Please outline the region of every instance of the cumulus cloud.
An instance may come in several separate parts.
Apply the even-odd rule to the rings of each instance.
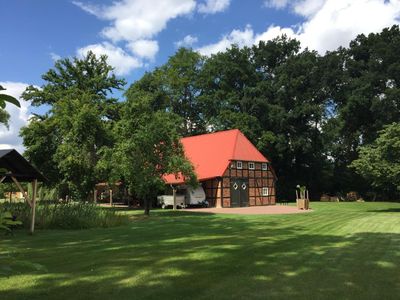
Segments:
[[[115,2],[109,6],[102,6],[90,5],[75,1],[74,4],[86,11],[104,20],[110,21],[111,25],[106,27],[102,30],[102,34],[108,39],[114,42],[123,41],[127,41],[131,42],[141,39],[148,39],[153,37],[165,28],[168,21],[182,15],[190,13],[195,9],[197,3],[193,0],[168,0],[160,1],[138,0],[123,0]]]
[[[199,4],[198,6],[198,10],[200,13],[211,14],[215,14],[215,13],[224,11],[228,8],[230,4],[230,0],[205,0],[205,1]]]
[[[295,13],[304,16],[309,16],[313,14],[319,10],[323,5],[326,1],[327,0],[291,0],[293,1],[285,0],[268,0],[266,1],[265,2],[265,6],[277,9],[289,8],[290,9]]]
[[[109,23],[107,26],[102,29],[101,34],[108,42],[104,42],[97,44],[84,47],[78,50],[79,53],[85,52],[90,49],[97,53],[107,54],[109,57],[109,63],[116,68],[116,75],[126,75],[134,69],[146,65],[146,60],[152,61],[158,52],[159,48],[158,42],[153,38],[159,33],[166,28],[168,22],[180,16],[188,15],[196,10],[196,0],[165,0],[161,1],[149,0],[118,0],[109,5],[97,5],[79,1],[73,1],[74,4],[83,10]]]
[[[230,33],[224,36],[216,43],[204,46],[197,49],[196,50],[200,53],[208,56],[215,53],[223,51],[230,47],[230,45],[234,44],[240,47],[249,46],[255,42],[255,38],[253,30],[248,24],[244,30],[236,29]]]
[[[196,43],[198,42],[198,38],[196,36],[188,35],[181,40],[174,43],[177,48],[184,47],[190,48],[191,47]]]
[[[158,52],[159,49],[158,42],[154,40],[140,40],[133,42],[129,43],[127,47],[129,48],[132,53],[141,58],[147,58],[145,59],[153,60]]]
[[[372,32],[380,32],[383,28],[392,26],[394,24],[400,24],[400,1],[398,0],[323,0],[296,0],[292,1],[280,0],[266,1],[267,6],[279,9],[288,7],[295,13],[304,17],[305,21],[300,24],[296,24],[292,27],[269,26],[264,32],[254,33],[251,27],[247,26],[244,30],[236,29],[224,36],[217,42],[213,44],[203,46],[198,49],[201,53],[208,55],[224,50],[232,44],[236,44],[240,47],[247,46],[257,43],[261,40],[269,40],[280,35],[285,34],[300,41],[302,46],[315,50],[322,54],[329,50],[333,50],[341,46],[347,46],[349,42],[361,33],[368,34]]]
[[[7,104],[6,109],[10,113],[9,128],[8,130],[4,125],[0,125],[0,149],[7,149],[14,148],[21,153],[25,150],[22,144],[22,139],[19,135],[20,128],[26,125],[31,117],[29,112],[30,102],[25,101],[19,98],[21,95],[28,85],[29,84],[17,82],[0,82],[0,85],[7,89],[4,92],[20,100],[21,108],[19,108],[11,104]]]
[[[102,43],[89,45],[85,47],[81,48],[77,50],[77,54],[80,58],[86,55],[88,51],[92,51],[95,55],[108,55],[108,63],[115,68],[115,75],[124,75],[128,74],[133,70],[137,68],[142,67],[142,62],[135,57],[130,55],[122,49],[107,42]]]

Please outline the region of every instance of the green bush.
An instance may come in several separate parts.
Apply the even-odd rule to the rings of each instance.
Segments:
[[[38,202],[36,209],[35,227],[39,229],[84,229],[100,227],[110,227],[122,225],[128,223],[128,217],[120,214],[112,210],[101,208],[93,204],[83,203],[62,203],[52,204],[45,202]],[[5,211],[9,211],[17,220],[22,221],[22,223],[25,228],[29,228],[31,211],[30,207],[24,203],[5,203],[0,206],[0,212]]]

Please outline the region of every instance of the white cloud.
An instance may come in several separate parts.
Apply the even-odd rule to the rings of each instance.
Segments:
[[[223,36],[221,40],[213,44],[207,45],[199,48],[198,52],[208,55],[224,50],[232,44],[236,44],[240,47],[247,46],[257,43],[261,40],[269,40],[280,35],[285,34],[300,41],[302,46],[315,50],[322,54],[326,51],[337,49],[340,46],[348,46],[349,42],[361,33],[368,34],[372,32],[380,32],[383,28],[392,26],[394,24],[400,24],[400,0],[394,0],[387,1],[381,0],[296,0],[292,1],[280,0],[266,1],[266,5],[272,7],[280,9],[288,6],[295,13],[304,17],[305,21],[292,27],[269,26],[265,32],[255,34],[250,26],[247,26],[245,30],[235,29],[230,34]]]
[[[148,39],[153,37],[165,28],[168,21],[177,17],[191,13],[195,9],[196,5],[195,0],[168,0],[160,1],[138,0],[123,0],[115,2],[109,6],[101,6],[89,5],[78,2],[74,2],[74,4],[86,11],[97,16],[99,18],[110,21],[111,25],[103,29],[102,34],[113,42],[124,41],[132,42],[141,39]]]
[[[186,35],[182,40],[175,42],[175,45],[177,48],[184,47],[190,48],[191,47],[196,43],[198,42],[198,38],[195,36],[190,35]]]
[[[233,44],[234,44],[240,47],[249,46],[253,44],[255,40],[254,34],[253,30],[250,25],[247,25],[245,29],[241,30],[235,29],[230,34],[224,35],[220,41],[214,44],[207,45],[196,49],[199,53],[203,54],[208,56],[215,53],[224,51],[228,48]]]
[[[279,9],[285,8],[290,2],[290,0],[267,0],[264,2],[266,7],[270,7],[274,8]]]
[[[111,44],[107,42],[102,43],[89,45],[85,47],[81,48],[77,50],[77,54],[80,58],[86,55],[88,51],[92,51],[95,55],[104,55],[104,54],[108,56],[108,63],[115,68],[115,75],[125,75],[129,73],[133,70],[137,68],[142,67],[142,62],[135,57],[131,56],[122,49]]]
[[[269,0],[265,1],[265,7],[271,7],[277,9],[282,9],[288,7],[294,12],[300,15],[305,16],[309,16],[318,11],[323,5],[326,1],[327,0],[291,0],[293,1],[287,0]]]
[[[341,1],[327,0],[320,9],[309,18],[306,22],[302,24],[302,28],[299,34],[299,39],[303,45],[323,53],[328,50],[333,50],[340,46],[347,46],[349,42],[361,33],[368,34],[372,32],[378,32],[385,28],[399,23],[400,13],[400,0],[385,1],[379,0],[341,0]]]
[[[2,92],[9,94],[20,100],[21,108],[19,108],[11,104],[7,104],[6,109],[10,115],[9,126],[8,130],[4,125],[0,125],[0,149],[7,149],[14,148],[21,153],[25,150],[22,144],[22,139],[19,135],[20,128],[27,125],[30,117],[29,111],[30,103],[24,100],[20,99],[21,95],[28,85],[28,84],[17,82],[0,82],[0,84],[7,90]]]
[[[154,40],[137,40],[139,41],[132,42],[127,45],[131,52],[141,58],[145,58],[151,60],[153,60],[155,56],[158,52],[159,50],[158,42]]]
[[[72,1],[72,3],[88,13],[96,16],[100,17],[102,13],[101,8],[96,5],[84,3],[79,1]]]
[[[229,7],[230,3],[231,0],[205,0],[204,2],[199,4],[198,6],[198,10],[200,13],[211,14],[215,14],[215,13],[224,11]]]
[[[101,32],[102,36],[111,42],[104,42],[97,44],[89,45],[78,50],[78,53],[84,53],[91,49],[97,54],[103,53],[108,55],[110,64],[115,67],[116,75],[125,75],[130,73],[133,69],[145,66],[147,65],[146,60],[152,61],[159,50],[158,42],[153,38],[160,32],[166,28],[168,22],[175,18],[193,13],[196,7],[196,0],[165,0],[161,1],[151,0],[118,0],[109,5],[94,5],[85,3],[78,1],[73,1],[74,4],[89,13],[110,23]],[[121,46],[121,42],[125,43]]]
[[[61,59],[61,56],[53,52],[50,52],[49,54],[51,58],[54,62]]]

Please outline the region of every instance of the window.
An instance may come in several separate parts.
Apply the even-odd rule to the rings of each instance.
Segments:
[[[250,170],[254,170],[255,168],[255,163],[253,162],[249,162],[248,165]]]
[[[237,169],[242,169],[243,167],[243,165],[241,161],[237,161]]]
[[[262,170],[268,170],[268,164],[266,163],[262,163]]]
[[[262,190],[262,196],[269,196],[269,191],[268,187],[263,187]]]

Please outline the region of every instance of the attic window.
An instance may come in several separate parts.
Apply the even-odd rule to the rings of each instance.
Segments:
[[[269,191],[268,187],[263,187],[262,190],[262,196],[269,196]]]
[[[237,161],[237,169],[242,169],[243,167],[242,161]]]
[[[262,170],[268,170],[268,164],[266,163],[262,163]]]
[[[249,168],[250,170],[254,170],[255,168],[255,163],[253,162],[249,162]]]

